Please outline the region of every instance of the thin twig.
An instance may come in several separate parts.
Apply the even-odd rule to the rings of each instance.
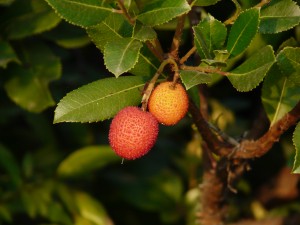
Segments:
[[[262,7],[267,4],[271,2],[271,0],[260,0],[262,1],[255,6],[256,7]]]
[[[134,25],[135,23],[135,19],[132,18],[129,14],[124,4],[123,0],[118,0],[118,4],[123,13],[123,14],[127,20],[128,20],[131,25]]]
[[[149,41],[151,40],[146,41],[146,44],[149,50],[154,54],[157,59],[161,62],[164,60],[164,53],[161,47],[160,43],[158,39],[154,39],[156,40],[153,40]]]
[[[196,51],[196,47],[194,46],[180,59],[179,63],[182,64],[187,61],[188,58]]]
[[[236,7],[236,11],[235,12],[230,18],[225,21],[224,22],[225,25],[233,24],[234,22],[237,18],[242,10],[241,6],[240,5],[237,1],[238,0],[232,0],[234,3]]]
[[[176,61],[178,58],[178,54],[181,38],[183,30],[186,17],[186,14],[182,14],[178,19],[177,25],[173,39],[171,47],[170,53],[174,59],[175,57]]]
[[[227,72],[221,71],[220,69],[204,67],[194,66],[190,66],[182,65],[181,64],[180,69],[185,70],[194,70],[205,73],[215,73],[225,76],[229,75],[229,73]]]
[[[142,99],[142,110],[145,111],[146,111],[149,98],[151,94],[157,80],[163,71],[166,65],[169,64],[177,65],[173,58],[169,58],[165,60],[164,60],[159,67],[157,71],[152,78],[149,83],[145,91],[144,92]]]

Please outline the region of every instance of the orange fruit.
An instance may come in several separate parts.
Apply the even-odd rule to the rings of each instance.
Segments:
[[[172,82],[167,81],[160,84],[153,90],[151,94],[148,102],[148,106],[149,112],[155,116],[159,123],[169,126],[177,124],[186,114],[188,109],[188,96],[186,91],[182,85],[178,83],[174,86]]]

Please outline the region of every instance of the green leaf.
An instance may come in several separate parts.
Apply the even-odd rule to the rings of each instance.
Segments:
[[[112,150],[109,146],[88,146],[74,152],[61,162],[58,168],[57,172],[59,176],[67,177],[70,176],[75,176],[87,174],[97,169],[100,169],[108,164],[113,163],[120,160]]]
[[[134,67],[134,68],[129,71],[132,74],[137,76],[141,76],[147,78],[149,81],[151,78],[156,72],[157,71],[160,64],[159,60],[155,57],[149,49],[144,45],[141,50],[138,61]]]
[[[1,51],[0,58],[0,67],[1,67],[5,69],[10,62],[13,62],[20,63],[19,59],[18,58],[10,44],[8,42],[2,41],[0,39],[0,53]]]
[[[133,28],[130,23],[126,20],[125,19],[123,15],[116,14],[112,14],[109,16],[103,21],[100,24],[93,26],[87,28],[87,32],[89,36],[99,49],[103,52],[104,52],[104,47],[109,41],[113,42],[118,42],[121,38],[126,37],[130,37],[132,36]]]
[[[157,35],[154,29],[149,26],[145,26],[139,22],[137,21],[136,21],[133,32],[133,36],[132,37],[141,41],[145,41],[154,39],[158,36]]]
[[[259,23],[259,16],[260,12],[258,8],[252,8],[241,13],[233,25],[230,31],[228,39],[227,48],[228,52],[234,56],[235,56],[243,52],[250,44],[252,40],[257,32]]]
[[[262,102],[268,117],[272,125],[280,119],[294,107],[298,102],[300,98],[300,88],[294,84],[291,80],[289,80],[287,76],[281,72],[277,64],[274,64],[268,73],[263,84],[261,99],[262,97]]]
[[[300,172],[300,123],[298,123],[293,134],[293,142],[296,149],[295,159],[294,161],[294,165],[292,171],[294,173],[295,173],[299,174]]]
[[[0,28],[5,36],[10,39],[20,39],[31,35],[40,33],[51,29],[57,25],[61,20],[46,3],[42,0],[30,0],[28,1],[15,1],[0,17],[1,24]]]
[[[272,0],[271,2],[261,9],[261,21],[259,31],[262,33],[276,33],[284,31],[290,29],[300,23],[300,9],[298,5],[294,1],[290,0]]]
[[[279,67],[285,76],[287,76],[289,80],[290,80],[299,86],[300,86],[300,49],[299,47],[295,48],[291,47],[286,47],[282,51],[281,50],[277,56],[277,60]]]
[[[212,80],[212,76],[211,74],[203,73],[196,71],[192,71],[182,70],[181,69],[180,74],[181,79],[187,90],[195,86],[196,85],[206,83],[206,84],[211,82]]]
[[[213,59],[213,51],[219,49],[221,49],[225,41],[227,35],[227,31],[225,25],[219,21],[215,19],[210,15],[208,15],[204,20],[200,21],[200,22],[197,26],[193,27],[194,35],[194,41],[197,48],[197,50],[201,58],[208,59]]]
[[[75,192],[74,195],[75,200],[81,216],[86,219],[90,221],[94,224],[97,225],[113,225],[113,223],[109,217],[108,216],[105,209],[102,205],[102,204],[92,197],[86,193],[82,192]]]
[[[142,46],[141,42],[132,38],[122,38],[117,42],[113,41],[109,41],[105,46],[104,53],[104,62],[108,70],[113,73],[118,78],[121,74],[126,72],[134,67],[137,62],[139,57],[139,53]]]
[[[20,186],[22,182],[20,171],[20,169],[16,161],[16,160],[11,152],[1,144],[0,145],[0,167],[2,167],[9,175],[9,177],[12,181],[15,187],[20,187]]]
[[[138,16],[136,18],[144,24],[149,26],[153,26],[168,22],[169,21],[174,18],[190,11],[191,9],[189,5],[186,1],[187,0],[157,0],[153,1],[149,1]]]
[[[61,22],[57,27],[43,34],[43,37],[50,40],[54,42],[58,45],[64,48],[79,48],[84,46],[90,43],[90,40],[86,33],[84,29],[80,28],[81,27],[74,26],[65,22]]]
[[[79,26],[86,27],[98,24],[103,20],[111,13],[115,10],[109,6],[104,0],[46,0],[55,10],[59,15],[67,21],[71,23]]]
[[[52,53],[48,47],[41,42],[35,41],[30,42],[26,42],[21,47],[24,58],[22,60],[23,66],[15,66],[6,71],[7,75],[13,77],[5,83],[5,89],[9,97],[17,104],[23,108],[31,112],[40,112],[50,106],[53,106],[55,103],[48,88],[50,82],[59,78],[61,74],[61,64],[59,59]]]
[[[271,46],[266,46],[253,55],[239,66],[230,72],[228,78],[234,87],[239,91],[249,91],[256,87],[263,79],[268,71],[271,67],[275,61],[275,57]]]
[[[59,102],[55,111],[54,123],[65,122],[95,122],[111,118],[120,110],[126,106],[139,104],[141,100],[141,94],[139,90],[140,88],[142,89],[145,83],[141,77],[127,76],[128,77],[112,78],[108,78],[96,81],[83,86],[69,93]]]
[[[208,6],[216,4],[218,1],[221,1],[219,0],[195,0],[194,3],[194,5],[199,6]]]

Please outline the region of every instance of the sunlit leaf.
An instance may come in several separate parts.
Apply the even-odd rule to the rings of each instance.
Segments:
[[[300,48],[286,47],[282,51],[281,50],[277,56],[277,60],[279,67],[283,73],[284,75],[288,77],[288,79],[297,84],[300,89]]]
[[[108,16],[114,10],[104,0],[46,0],[55,10],[60,16],[69,22],[79,26],[86,27],[98,24]]]
[[[200,21],[200,22],[197,26],[193,27],[194,33],[194,41],[197,48],[198,53],[200,54],[201,58],[208,59],[212,59],[214,56],[213,51],[219,49],[221,49],[225,41],[227,35],[227,31],[225,26],[219,21],[215,19],[210,15],[208,15],[204,20]]]
[[[146,25],[153,26],[161,24],[167,22],[176,17],[183,14],[188,12],[191,9],[189,5],[186,1],[187,0],[157,0],[155,1],[149,1],[138,16],[137,19],[141,21],[142,23]]]
[[[221,1],[219,0],[196,0],[194,1],[195,3],[194,4],[198,6],[207,6],[216,4],[218,1]]]
[[[103,21],[97,25],[93,26],[87,28],[87,32],[90,37],[92,40],[101,51],[104,52],[104,47],[109,41],[114,42],[112,41],[117,42],[123,37],[131,37],[132,35],[133,28],[129,22],[125,19],[123,15],[116,14],[112,14],[109,16]]]
[[[196,85],[206,83],[206,84],[211,82],[212,80],[212,76],[211,74],[203,73],[196,71],[192,71],[182,70],[181,69],[180,74],[181,79],[187,90],[191,88]]]
[[[263,79],[268,71],[271,67],[275,61],[275,58],[273,50],[271,46],[267,46],[262,49],[260,49],[257,53],[253,54],[250,58],[245,61],[239,66],[233,70],[229,72],[228,78],[234,87],[239,91],[249,91],[258,86],[258,85]]]
[[[261,96],[264,107],[268,117],[271,123],[271,125],[275,123],[280,119],[294,107],[298,102],[300,98],[300,88],[296,84],[287,78],[289,77],[282,73],[277,65],[278,64],[274,64],[268,73],[263,84],[262,90],[262,94]]]
[[[258,8],[253,8],[245,11],[240,14],[237,19],[234,23],[230,31],[228,39],[227,48],[228,52],[234,56],[235,56],[243,52],[250,44],[252,40],[257,32],[259,23],[259,16],[260,12]]]
[[[293,138],[293,142],[296,149],[295,160],[294,159],[293,173],[295,173],[299,174],[300,172],[300,123],[298,123],[294,131]]]
[[[141,42],[132,38],[122,38],[117,42],[113,41],[109,41],[105,46],[104,53],[104,62],[108,70],[114,74],[117,77],[123,73],[127,72],[128,71],[134,67],[138,60],[140,50],[142,46]]]
[[[105,166],[108,164],[113,163],[120,160],[112,150],[109,146],[88,146],[74,152],[61,162],[58,168],[57,172],[59,176],[75,176],[87,174],[95,170]]]
[[[261,15],[260,17],[261,21],[259,31],[262,33],[276,33],[284,31],[290,29],[300,23],[300,9],[298,5],[294,1],[290,0],[272,0],[271,2],[261,9]]]
[[[108,119],[115,115],[120,110],[126,106],[131,105],[136,105],[140,103],[142,97],[140,91],[143,88],[145,81],[140,77],[129,77],[111,78],[102,79],[83,86],[69,93],[59,102],[55,111],[54,123],[65,122],[94,122]]]

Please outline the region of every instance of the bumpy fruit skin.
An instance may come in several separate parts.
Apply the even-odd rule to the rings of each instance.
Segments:
[[[132,160],[140,157],[146,154],[154,145],[157,139],[159,127],[158,122],[154,116],[148,112],[143,111],[137,107],[130,106],[121,110],[113,119],[110,126],[109,135],[109,141],[112,148],[116,154],[123,158]]]
[[[148,106],[149,112],[153,114],[157,119],[161,123],[168,126],[174,125],[178,123],[186,114],[188,109],[188,96],[186,91],[182,85],[178,83],[176,84],[175,89],[173,85],[172,87],[172,82],[164,82],[158,85],[153,91],[150,97],[148,102]]]

